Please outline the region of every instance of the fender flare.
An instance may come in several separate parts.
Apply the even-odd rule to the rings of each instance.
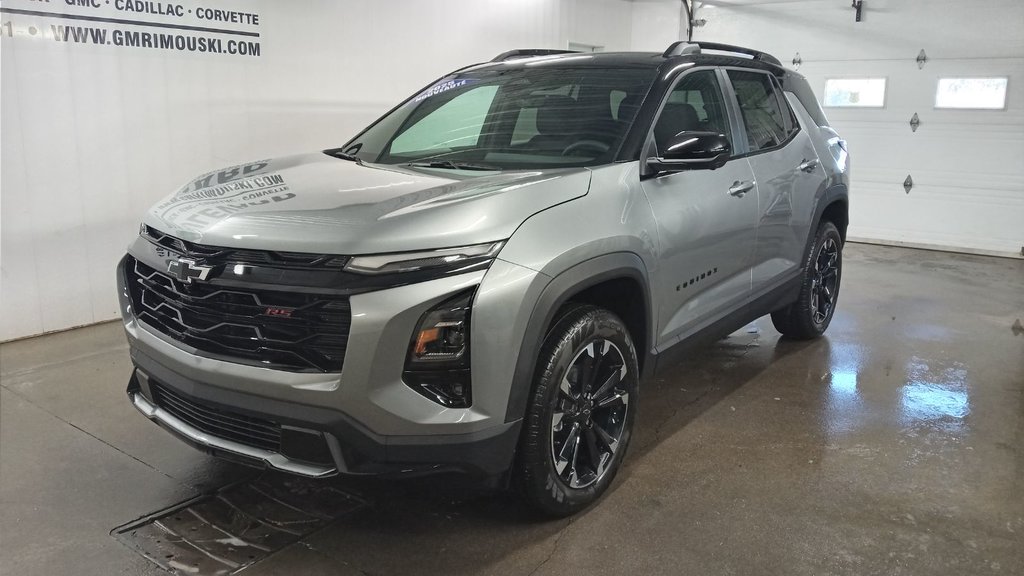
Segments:
[[[820,226],[823,214],[826,208],[836,202],[840,201],[846,204],[848,209],[849,202],[848,197],[848,189],[846,184],[838,183],[824,189],[818,198],[814,213],[813,223],[808,232],[808,236],[805,242],[804,256],[808,254],[812,246],[818,227]]]
[[[569,300],[570,296],[606,281],[625,278],[635,280],[640,284],[643,296],[646,318],[645,351],[638,350],[638,354],[646,355],[642,360],[646,370],[654,365],[650,350],[654,335],[654,331],[650,288],[647,276],[647,270],[642,259],[633,252],[616,252],[595,257],[577,264],[554,276],[542,290],[536,301],[525,331],[514,371],[505,418],[506,423],[516,421],[524,417],[532,385],[539,353],[556,313]]]

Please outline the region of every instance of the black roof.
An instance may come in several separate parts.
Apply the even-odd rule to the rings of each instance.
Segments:
[[[544,62],[543,67],[586,68],[590,67],[599,68],[622,67],[658,68],[668,71],[681,64],[692,63],[696,65],[745,67],[769,71],[777,74],[792,73],[781,66],[769,62],[748,57],[714,53],[704,53],[688,54],[667,57],[657,52],[610,52],[582,53],[566,52],[536,56],[516,57],[469,66],[459,71],[497,69],[524,68],[528,65],[536,66],[538,62]]]

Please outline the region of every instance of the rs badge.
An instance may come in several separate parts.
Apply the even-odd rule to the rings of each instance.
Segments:
[[[295,309],[294,308],[278,307],[271,306],[266,308],[264,314],[268,316],[283,317],[291,317],[292,313]]]
[[[206,280],[213,267],[198,265],[194,260],[183,258],[178,258],[180,259],[168,262],[167,271],[171,276],[178,280],[187,283],[191,283],[194,279],[202,280]]]

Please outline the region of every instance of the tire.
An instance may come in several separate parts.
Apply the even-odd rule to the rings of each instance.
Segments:
[[[612,482],[628,448],[636,412],[639,377],[637,355],[629,333],[622,321],[611,312],[592,306],[573,306],[564,312],[547,335],[541,349],[522,434],[513,469],[513,477],[527,502],[546,514],[560,517],[574,514],[597,500]]]
[[[838,300],[842,274],[842,254],[843,242],[838,230],[832,222],[825,221],[820,224],[805,263],[803,280],[798,298],[796,302],[771,314],[772,323],[780,333],[789,338],[802,340],[813,339],[823,334],[831,322]]]

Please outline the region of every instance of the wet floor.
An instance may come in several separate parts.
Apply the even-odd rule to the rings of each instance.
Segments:
[[[514,497],[486,494],[451,476],[406,482],[336,480],[310,484],[217,461],[184,446],[134,412],[123,395],[130,364],[119,325],[107,324],[0,346],[0,575],[167,574],[131,539],[130,529],[209,530],[191,515],[176,521],[169,514],[184,511],[216,519],[209,507],[239,498],[258,511],[245,518],[292,518],[271,512],[281,501],[308,517],[302,525],[260,541],[260,525],[235,526],[259,545],[253,559],[233,548],[217,551],[241,574],[738,574],[742,575],[905,574],[1024,574],[1024,265],[1022,261],[850,244],[838,312],[826,338],[806,343],[783,342],[765,318],[666,370],[642,389],[638,429],[626,464],[609,494],[596,506],[570,520],[544,521],[522,508]],[[211,546],[237,543],[213,533]]]

